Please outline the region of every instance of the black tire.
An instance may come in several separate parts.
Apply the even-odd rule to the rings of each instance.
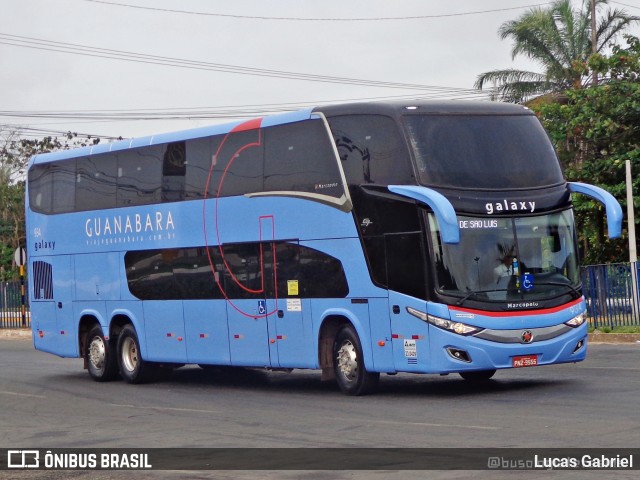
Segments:
[[[86,339],[84,356],[88,369],[89,374],[94,381],[103,382],[112,380],[118,375],[118,364],[116,352],[112,342],[105,339],[102,329],[99,325],[95,325],[88,333]]]
[[[138,384],[153,380],[157,369],[155,365],[142,359],[140,352],[140,345],[138,339],[137,333],[132,325],[126,325],[120,333],[118,340],[117,356],[121,376],[127,382],[133,384]]]
[[[376,387],[378,383],[380,374],[377,372],[368,372],[365,367],[364,362],[361,344],[358,336],[354,328],[350,325],[345,325],[339,331],[334,342],[333,353],[334,369],[338,385],[341,391],[347,395],[357,396],[366,394],[372,392]]]
[[[485,382],[492,378],[496,371],[494,368],[493,370],[471,371],[463,372],[459,372],[460,376],[464,379],[471,382]]]

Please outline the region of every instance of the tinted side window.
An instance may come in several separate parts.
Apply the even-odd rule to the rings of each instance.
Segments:
[[[168,202],[179,201],[185,198],[186,153],[186,142],[175,142],[167,145],[163,158],[162,171],[162,202]]]
[[[269,244],[248,243],[244,244],[230,244],[222,246],[223,260],[225,266],[219,274],[223,279],[224,289],[228,298],[239,299],[265,298],[272,295],[273,289],[273,282],[272,269],[265,268],[265,264],[270,265],[272,256]],[[218,246],[212,248],[218,250]]]
[[[114,154],[106,154],[77,159],[76,205],[76,211],[110,208],[116,207],[116,191],[117,159]]]
[[[222,294],[216,284],[216,277],[212,270],[206,247],[196,248],[134,251],[125,253],[125,266],[129,290],[136,297],[143,300],[208,299],[222,298]],[[211,250],[212,259],[216,264],[215,257],[216,253]]]
[[[123,151],[116,154],[118,159],[117,206],[132,206],[159,203],[161,199],[161,184],[163,160],[165,145],[160,145],[127,151]]]
[[[339,197],[343,194],[342,182],[336,161],[333,146],[323,122],[319,120],[313,120],[264,128],[265,145],[264,191],[293,191],[314,193]]]
[[[378,115],[349,115],[333,117],[328,119],[347,180],[348,185],[375,184],[385,185],[396,184],[415,184],[406,146],[393,119],[389,117]]]
[[[385,240],[387,264],[387,272],[388,288],[395,291],[418,298],[426,299],[426,283],[424,267],[425,267],[423,236],[419,232],[411,233],[395,234],[385,235]]]
[[[342,264],[338,259],[317,250],[294,243],[276,243],[277,286],[279,298],[293,297],[312,298],[343,298],[348,295],[349,289],[345,273]]]
[[[76,161],[59,162],[51,164],[34,166],[29,173],[30,202],[32,210],[48,213],[61,213],[73,211],[74,207],[74,190],[76,178],[75,171]]]
[[[208,197],[240,195],[262,191],[263,185],[263,148],[260,129],[251,130],[232,133],[226,136],[215,152],[213,161],[214,163],[211,181],[208,190]]]
[[[345,298],[349,291],[345,273],[339,260],[319,251],[293,243],[250,243],[222,245],[222,252],[219,246],[176,249],[130,251],[125,254],[125,264],[128,286],[131,294],[142,300],[219,299],[250,299],[275,298],[274,280],[277,276],[278,298],[295,297],[320,298]],[[277,260],[274,268],[274,255]],[[218,284],[224,289],[224,295]]]
[[[222,139],[218,137],[206,137],[208,138],[195,139],[187,141],[185,146],[186,152],[185,193],[185,199],[189,200],[194,199],[200,199],[204,198],[206,188],[206,184],[212,164],[212,159]]]

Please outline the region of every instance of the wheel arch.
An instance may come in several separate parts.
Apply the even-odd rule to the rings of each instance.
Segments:
[[[340,309],[328,310],[323,317],[318,333],[318,360],[321,371],[322,371],[321,380],[326,381],[335,380],[335,375],[333,361],[333,347],[336,336],[340,329],[345,325],[351,325],[355,330],[359,338],[363,353],[363,360],[367,369],[373,369],[373,359],[371,345],[368,339],[367,330],[358,317],[348,310]]]
[[[138,337],[138,341],[140,346],[140,353],[144,359],[147,355],[146,344],[143,327],[142,329],[140,325],[141,320],[136,317],[131,311],[125,310],[115,310],[112,314],[111,320],[109,326],[109,336],[113,341],[117,343],[117,339],[123,328],[127,325],[132,325],[135,330]]]
[[[89,333],[94,326],[99,325],[103,328],[103,334],[105,329],[102,327],[101,316],[97,311],[83,311],[80,316],[78,326],[78,341],[79,355],[83,360],[83,368],[86,370],[88,366],[85,354],[85,351],[88,346],[87,343],[88,338],[87,337]]]

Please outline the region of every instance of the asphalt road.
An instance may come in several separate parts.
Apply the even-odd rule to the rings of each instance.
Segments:
[[[0,448],[213,447],[559,447],[640,447],[640,344],[616,345],[592,345],[584,363],[501,371],[486,385],[471,385],[456,375],[442,377],[403,374],[382,377],[378,394],[365,397],[345,397],[333,384],[321,384],[319,372],[297,371],[292,373],[246,370],[207,372],[197,367],[185,367],[174,372],[169,379],[147,385],[128,385],[123,382],[95,383],[83,369],[80,359],[63,359],[34,350],[28,339],[0,339]],[[388,472],[207,472],[195,474],[180,473],[180,478],[389,478]],[[19,476],[0,473],[0,478],[171,478],[177,473],[155,471],[150,477],[123,472],[33,472]],[[401,472],[395,478],[470,478],[473,472],[449,471],[445,472]],[[515,472],[478,472],[472,478],[522,478]],[[603,478],[601,472],[563,472],[564,478]],[[608,472],[607,478],[637,478],[637,472]],[[526,472],[526,478],[548,478],[547,472]]]

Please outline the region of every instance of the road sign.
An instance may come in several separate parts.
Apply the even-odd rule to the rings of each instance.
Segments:
[[[21,247],[20,247],[15,250],[14,255],[14,259],[17,266],[24,266],[26,263],[26,252],[25,248]]]

